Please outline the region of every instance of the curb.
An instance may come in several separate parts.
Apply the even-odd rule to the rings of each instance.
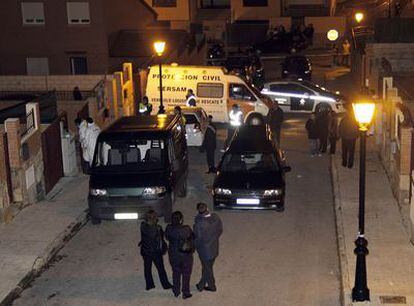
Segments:
[[[333,190],[334,206],[335,220],[337,236],[338,254],[340,266],[341,282],[341,294],[340,298],[342,306],[348,306],[353,304],[350,296],[351,290],[349,286],[350,282],[349,281],[350,279],[346,249],[345,237],[342,214],[342,208],[341,195],[339,186],[338,171],[337,166],[335,161],[335,157],[331,156],[330,163],[330,170]]]
[[[38,277],[46,270],[50,262],[54,259],[57,254],[65,245],[72,238],[73,238],[88,221],[88,215],[87,211],[84,211],[71,223],[59,234],[54,239],[43,251],[34,261],[32,267],[20,281],[13,290],[11,290],[7,296],[0,302],[0,306],[7,306],[12,305],[13,301],[20,296],[21,293]]]

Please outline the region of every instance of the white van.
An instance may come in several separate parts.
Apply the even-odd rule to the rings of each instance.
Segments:
[[[173,64],[174,65],[162,65],[162,72],[163,102],[165,108],[185,105],[187,90],[191,88],[196,96],[196,102],[198,107],[202,107],[208,114],[213,116],[213,120],[217,122],[228,122],[228,114],[233,104],[238,104],[241,108],[245,118],[252,112],[258,112],[266,116],[273,102],[270,98],[265,96],[256,89],[247,83],[239,76],[227,72],[224,68],[216,66],[181,66]],[[152,66],[149,71],[147,85],[145,94],[153,105],[154,111],[158,111],[160,98],[159,85],[159,66]]]

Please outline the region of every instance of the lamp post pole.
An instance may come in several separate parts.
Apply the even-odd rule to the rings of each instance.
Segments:
[[[160,96],[160,104],[158,113],[160,114],[164,114],[165,112],[164,106],[163,103],[163,95],[162,78],[162,66],[161,55],[159,58],[159,78]]]
[[[368,243],[364,236],[365,228],[365,176],[366,172],[365,168],[366,160],[366,138],[367,127],[360,128],[360,162],[359,185],[359,229],[358,236],[355,242],[355,247],[354,252],[357,257],[354,289],[352,289],[352,300],[357,302],[368,301],[370,300],[369,290],[367,286],[366,255],[367,256],[369,252],[367,247]]]

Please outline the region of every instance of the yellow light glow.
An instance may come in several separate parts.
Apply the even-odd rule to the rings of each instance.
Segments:
[[[353,107],[355,118],[358,123],[361,130],[366,131],[371,122],[372,121],[375,110],[375,103],[369,102],[360,102],[356,103],[353,103]]]
[[[327,37],[329,41],[335,41],[337,40],[339,36],[339,32],[337,30],[333,29],[332,29],[327,32]]]
[[[157,53],[158,56],[162,56],[162,55],[164,52],[166,44],[165,41],[156,41],[154,44],[154,48],[156,53]]]
[[[357,12],[355,15],[355,20],[358,22],[356,23],[360,23],[364,18],[364,14],[361,12]]]

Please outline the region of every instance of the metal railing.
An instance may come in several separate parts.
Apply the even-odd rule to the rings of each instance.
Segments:
[[[26,115],[26,123],[25,125],[21,125],[21,129],[20,134],[21,134],[21,138],[23,138],[35,129],[35,120],[34,111],[32,108]]]

